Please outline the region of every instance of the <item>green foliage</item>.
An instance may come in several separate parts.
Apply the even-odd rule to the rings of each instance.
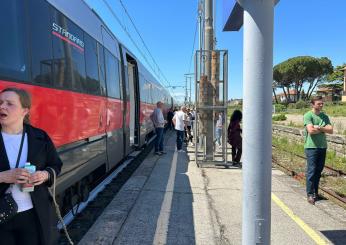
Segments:
[[[280,114],[272,116],[272,120],[275,121],[284,121],[288,118],[283,114]]]
[[[281,112],[286,111],[286,106],[282,104],[275,104],[275,113],[277,113]]]
[[[327,80],[330,82],[337,82],[341,84],[342,84],[344,77],[344,71],[340,70],[342,69],[346,66],[345,62],[343,65],[336,66],[333,71],[332,73],[327,76]]]
[[[295,103],[295,109],[309,108],[309,103],[305,102],[307,101],[300,100],[299,101]]]
[[[297,98],[299,101],[303,85],[306,83],[310,84],[306,95],[307,99],[310,97],[312,92],[318,84],[320,84],[324,77],[332,73],[333,71],[333,67],[331,62],[327,57],[317,58],[309,56],[297,56],[289,59],[275,66],[273,72],[273,78],[277,86],[281,87],[285,90],[289,91],[289,89],[293,87],[297,93]]]
[[[290,152],[291,153],[299,155],[304,156],[304,143],[290,142],[287,137],[281,137],[273,136],[272,140],[272,144],[281,150]],[[326,160],[326,165],[334,168],[339,170],[346,171],[346,159],[345,157],[341,157],[336,155],[335,151],[331,151],[329,150],[327,151]]]

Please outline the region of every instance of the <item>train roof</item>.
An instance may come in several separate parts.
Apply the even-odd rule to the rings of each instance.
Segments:
[[[120,58],[119,43],[126,52],[136,59],[137,64],[140,71],[145,78],[151,82],[164,89],[166,95],[170,95],[168,92],[147,69],[132,52],[127,49],[125,45],[120,42],[102,19],[85,1],[81,0],[65,1],[67,0],[47,0],[50,4],[65,15],[80,27],[86,32],[100,43],[101,43],[118,58]]]

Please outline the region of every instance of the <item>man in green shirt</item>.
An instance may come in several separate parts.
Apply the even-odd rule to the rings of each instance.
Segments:
[[[305,142],[304,146],[307,159],[306,176],[306,183],[307,199],[309,203],[314,205],[318,197],[318,188],[321,175],[323,169],[325,164],[326,152],[327,148],[326,133],[333,134],[333,128],[330,122],[329,118],[326,114],[322,112],[323,105],[323,101],[321,96],[315,96],[311,101],[312,110],[308,112],[304,115],[305,137]]]

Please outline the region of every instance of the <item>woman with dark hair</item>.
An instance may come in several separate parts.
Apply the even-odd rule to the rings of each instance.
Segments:
[[[29,113],[31,105],[31,99],[29,94],[25,90],[17,88],[8,88],[0,91],[0,126],[1,130],[0,139],[0,199],[4,199],[7,194],[10,194],[17,205],[18,209],[14,216],[0,223],[0,229],[1,244],[14,245],[47,245],[56,244],[57,235],[56,220],[52,206],[52,199],[47,188],[53,184],[53,171],[58,175],[62,167],[62,163],[58,155],[54,145],[50,138],[45,131],[34,127],[29,124]],[[31,173],[24,167],[28,162],[36,169],[35,173]],[[24,186],[33,186],[33,190],[25,190]]]
[[[242,119],[242,112],[239,110],[235,110],[231,116],[230,121],[228,128],[228,142],[232,147],[232,160],[234,164],[239,164],[241,158],[242,152],[242,135],[241,137],[242,130],[240,127],[240,123]]]

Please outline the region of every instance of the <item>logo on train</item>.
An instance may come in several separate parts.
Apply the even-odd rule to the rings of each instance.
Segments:
[[[53,21],[52,28],[52,34],[72,45],[77,48],[81,51],[83,52],[84,50],[84,42],[76,36],[69,32],[65,29],[54,22]]]

